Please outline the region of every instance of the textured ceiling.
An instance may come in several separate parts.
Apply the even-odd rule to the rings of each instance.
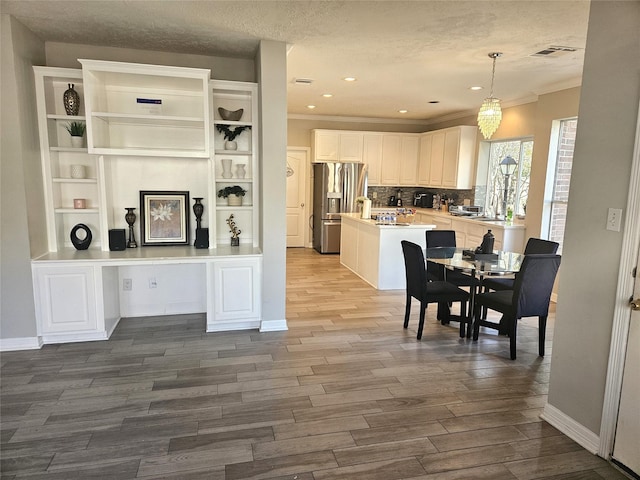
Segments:
[[[491,61],[486,54],[495,50],[505,53],[497,62],[494,94],[508,104],[532,98],[539,94],[579,85],[582,71],[589,7],[588,0],[566,1],[507,0],[497,1],[418,0],[412,1],[242,1],[50,0],[1,0],[2,12],[11,14],[43,40],[173,52],[253,58],[260,39],[286,42],[291,48],[288,57],[288,112],[294,114],[420,119],[457,115],[476,110],[490,91]],[[538,58],[530,55],[551,45],[576,47],[577,51],[556,57]],[[294,78],[314,79],[313,85],[295,85]],[[346,76],[356,76],[358,80],[349,84],[341,79]],[[482,85],[485,90],[469,91],[471,85]],[[333,98],[323,98],[322,93],[333,93]],[[310,103],[317,106],[313,111],[306,108]],[[409,113],[399,114],[398,109],[407,109]]]

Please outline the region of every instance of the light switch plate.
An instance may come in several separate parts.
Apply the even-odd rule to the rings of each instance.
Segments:
[[[622,213],[622,209],[610,208],[608,209],[607,224],[606,229],[612,231],[620,232],[621,227]]]

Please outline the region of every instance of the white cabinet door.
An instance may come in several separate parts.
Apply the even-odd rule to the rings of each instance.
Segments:
[[[473,188],[473,171],[476,148],[477,128],[469,126],[461,126],[445,130],[445,139],[443,161],[442,182],[442,186],[447,188],[468,189]]]
[[[445,132],[437,132],[432,135],[429,180],[429,186],[442,186],[444,156],[445,138]]]
[[[217,328],[216,323],[232,320],[259,320],[261,310],[261,290],[260,286],[261,272],[261,258],[241,258],[229,260],[217,260],[213,262],[213,293],[214,297],[213,318],[208,322],[207,331],[225,330],[231,328]]]
[[[383,151],[382,158],[381,181],[382,185],[391,185],[395,186],[399,185],[400,171],[400,162],[402,146],[401,135],[383,134]]]
[[[339,141],[339,133],[334,131],[322,131],[314,130],[314,161],[338,161]]]
[[[368,185],[373,186],[380,185],[381,181],[382,151],[383,135],[376,133],[365,133],[363,136],[363,162],[367,165],[368,175]]]
[[[432,135],[433,134],[428,133],[420,135],[419,159],[417,184],[420,186],[429,186],[431,163]]]
[[[362,162],[363,138],[363,133],[358,132],[339,133],[339,155],[338,160],[341,162]]]
[[[313,130],[314,142],[314,161],[319,162],[362,162],[363,138],[363,134],[359,132],[327,130]]]
[[[49,334],[85,334],[91,332],[97,332],[99,320],[96,305],[96,279],[94,267],[65,265],[58,267],[34,267],[33,269],[36,291],[38,326],[38,334],[46,337]]]
[[[406,186],[415,186],[417,182],[418,161],[420,138],[418,135],[403,135],[401,139],[400,177],[399,180],[399,185]]]

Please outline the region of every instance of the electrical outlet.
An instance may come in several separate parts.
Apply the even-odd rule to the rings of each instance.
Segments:
[[[131,291],[132,289],[132,279],[128,278],[124,278],[123,281],[123,291]]]
[[[375,190],[372,194],[373,199],[377,199],[378,197],[378,195],[376,191]]]
[[[622,213],[622,209],[610,208],[608,209],[607,224],[606,229],[612,231],[620,232],[621,227]]]
[[[149,288],[151,289],[153,289],[157,288],[157,284],[156,279],[155,277],[150,277],[149,280]]]

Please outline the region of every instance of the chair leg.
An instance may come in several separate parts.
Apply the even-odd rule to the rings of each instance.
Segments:
[[[467,308],[467,302],[465,302],[465,321],[467,325],[466,326],[466,337],[467,339],[471,338],[472,335],[473,319],[472,313],[470,308],[471,306],[469,302],[468,309]]]
[[[544,356],[545,352],[545,342],[546,330],[547,316],[540,316],[539,319],[539,356]]]
[[[510,355],[512,360],[516,360],[516,336],[517,322],[517,318],[513,318],[512,323],[509,334],[510,340]]]
[[[474,305],[474,309],[472,319],[473,337],[472,337],[474,341],[477,341],[479,336],[480,320],[480,314],[481,308],[477,303]]]
[[[420,313],[418,330],[417,335],[417,339],[420,340],[422,336],[423,329],[425,318],[427,304],[425,302],[421,302],[420,307]]]
[[[442,325],[450,324],[450,308],[447,302],[439,302],[437,306],[437,319],[440,320]]]
[[[408,328],[410,313],[411,307],[411,303],[412,299],[411,295],[407,293],[406,298],[405,314],[404,321],[404,329]]]
[[[460,338],[464,338],[466,333],[467,328],[466,327],[468,319],[467,312],[467,307],[466,309],[467,303],[465,302],[461,302],[461,304],[460,309],[461,307],[460,316]]]

